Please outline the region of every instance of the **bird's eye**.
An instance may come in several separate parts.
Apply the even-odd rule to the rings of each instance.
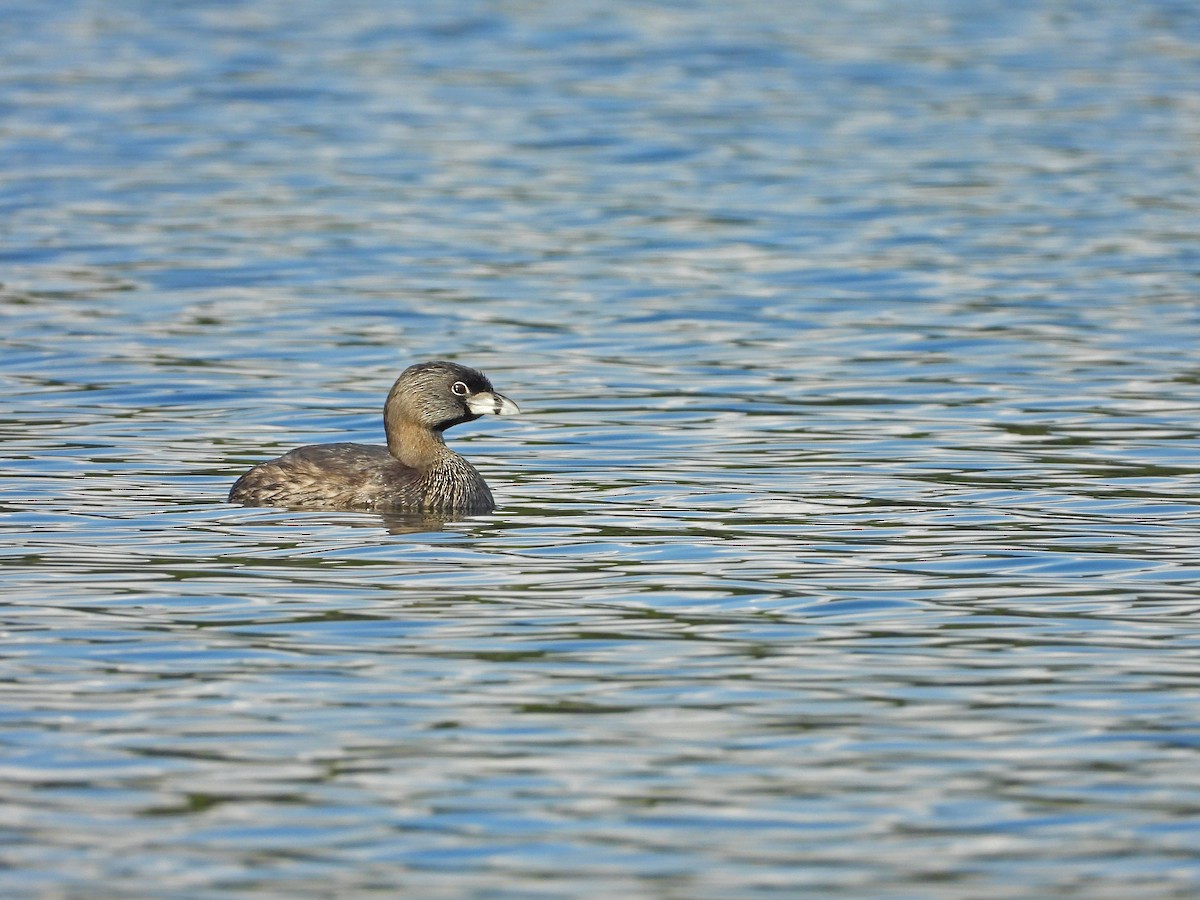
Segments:
[[[465,383],[458,381],[453,384],[451,388],[452,393],[460,397],[465,396],[469,393],[469,389]]]

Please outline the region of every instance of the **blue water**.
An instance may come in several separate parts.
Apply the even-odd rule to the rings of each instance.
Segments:
[[[1193,897],[1200,888],[1200,14],[1190,3],[747,3],[449,2],[0,3],[0,892],[12,896],[402,893],[420,897]],[[450,522],[230,507],[225,492],[247,466],[305,442],[381,439],[380,407],[393,378],[410,362],[445,356],[480,367],[526,414],[457,428],[450,441],[485,473],[500,505],[495,515]]]

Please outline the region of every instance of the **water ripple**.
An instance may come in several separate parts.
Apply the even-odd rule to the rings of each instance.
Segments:
[[[1200,882],[1196,783],[1200,492],[1195,78],[1200,18],[1176,2],[1053,9],[913,3],[900,18],[873,1],[835,9],[745,4],[394,7],[265,1],[215,7],[0,4],[0,202],[5,230],[0,291],[1,523],[0,886],[12,895],[108,890],[474,896],[1191,896]],[[527,414],[453,434],[495,488],[498,513],[459,521],[228,507],[227,486],[247,465],[304,442],[380,439],[379,405],[397,371],[414,360],[450,355],[481,367]]]

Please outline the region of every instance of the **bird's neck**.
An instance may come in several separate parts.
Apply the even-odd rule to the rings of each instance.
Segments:
[[[422,471],[430,469],[452,452],[445,445],[441,435],[421,426],[410,423],[402,423],[387,429],[388,451],[396,458],[409,467]]]

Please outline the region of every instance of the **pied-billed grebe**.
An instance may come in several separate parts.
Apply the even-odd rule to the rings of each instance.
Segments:
[[[391,512],[491,512],[495,500],[481,475],[467,461],[444,445],[442,431],[486,414],[506,415],[520,412],[515,403],[494,391],[490,381],[479,371],[453,362],[436,361],[416,364],[406,369],[393,384],[383,411],[387,447],[354,443],[338,443],[304,446],[252,468],[233,485],[228,501],[246,505],[328,509],[368,509]]]

